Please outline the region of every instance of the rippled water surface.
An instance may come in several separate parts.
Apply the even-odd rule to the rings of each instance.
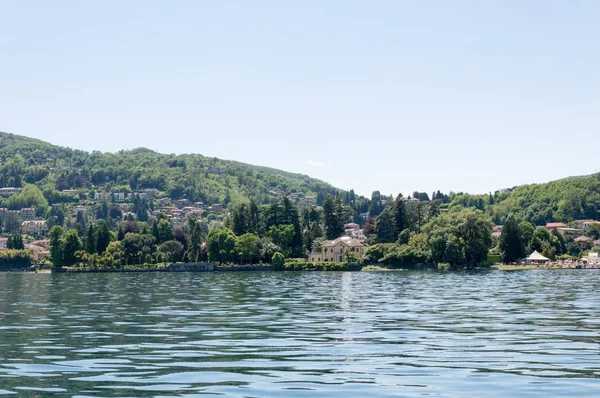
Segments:
[[[202,273],[84,274],[73,275],[57,274],[0,273],[0,394],[16,394],[20,396],[171,396],[296,397],[457,396],[466,397],[499,396],[600,396],[600,317],[599,302],[600,272],[592,270],[450,273],[404,272],[376,273]]]

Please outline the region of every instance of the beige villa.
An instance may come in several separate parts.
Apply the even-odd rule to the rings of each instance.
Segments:
[[[355,254],[357,258],[362,259],[364,256],[366,251],[369,246],[364,241],[347,236],[343,236],[334,240],[324,241],[321,245],[320,251],[314,251],[309,254],[309,262],[345,262],[345,253],[350,252]]]

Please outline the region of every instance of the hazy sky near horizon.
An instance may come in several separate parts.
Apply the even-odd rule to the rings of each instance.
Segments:
[[[87,150],[115,151],[143,146],[165,153],[196,153],[299,172],[368,196],[374,189],[390,194],[435,190],[480,193],[521,184],[592,173],[599,168],[600,118],[600,1],[278,1],[44,1],[0,0],[0,130],[42,139],[52,143]]]

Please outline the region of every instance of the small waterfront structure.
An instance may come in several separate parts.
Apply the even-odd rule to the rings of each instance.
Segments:
[[[539,252],[535,251],[529,255],[526,260],[527,260],[528,263],[534,262],[537,263],[549,261],[549,258],[546,257],[540,254]]]

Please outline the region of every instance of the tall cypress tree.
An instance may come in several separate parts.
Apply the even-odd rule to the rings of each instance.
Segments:
[[[340,216],[338,212],[341,206],[336,205],[335,199],[331,196],[326,196],[323,206],[324,220],[325,232],[326,238],[330,240],[338,238],[343,232],[343,225],[340,220]]]
[[[391,243],[396,241],[397,233],[396,235],[394,221],[389,209],[385,209],[376,219],[375,224],[375,229],[378,243]]]
[[[97,253],[96,246],[95,233],[94,229],[93,224],[90,224],[87,233],[85,247],[88,253]]]
[[[405,199],[401,193],[395,199],[393,208],[395,225],[396,235],[409,227],[409,221],[407,216]]]
[[[518,226],[513,217],[509,217],[504,224],[500,238],[500,248],[503,253],[503,259],[505,263],[513,262],[525,256],[525,246],[521,237]]]

